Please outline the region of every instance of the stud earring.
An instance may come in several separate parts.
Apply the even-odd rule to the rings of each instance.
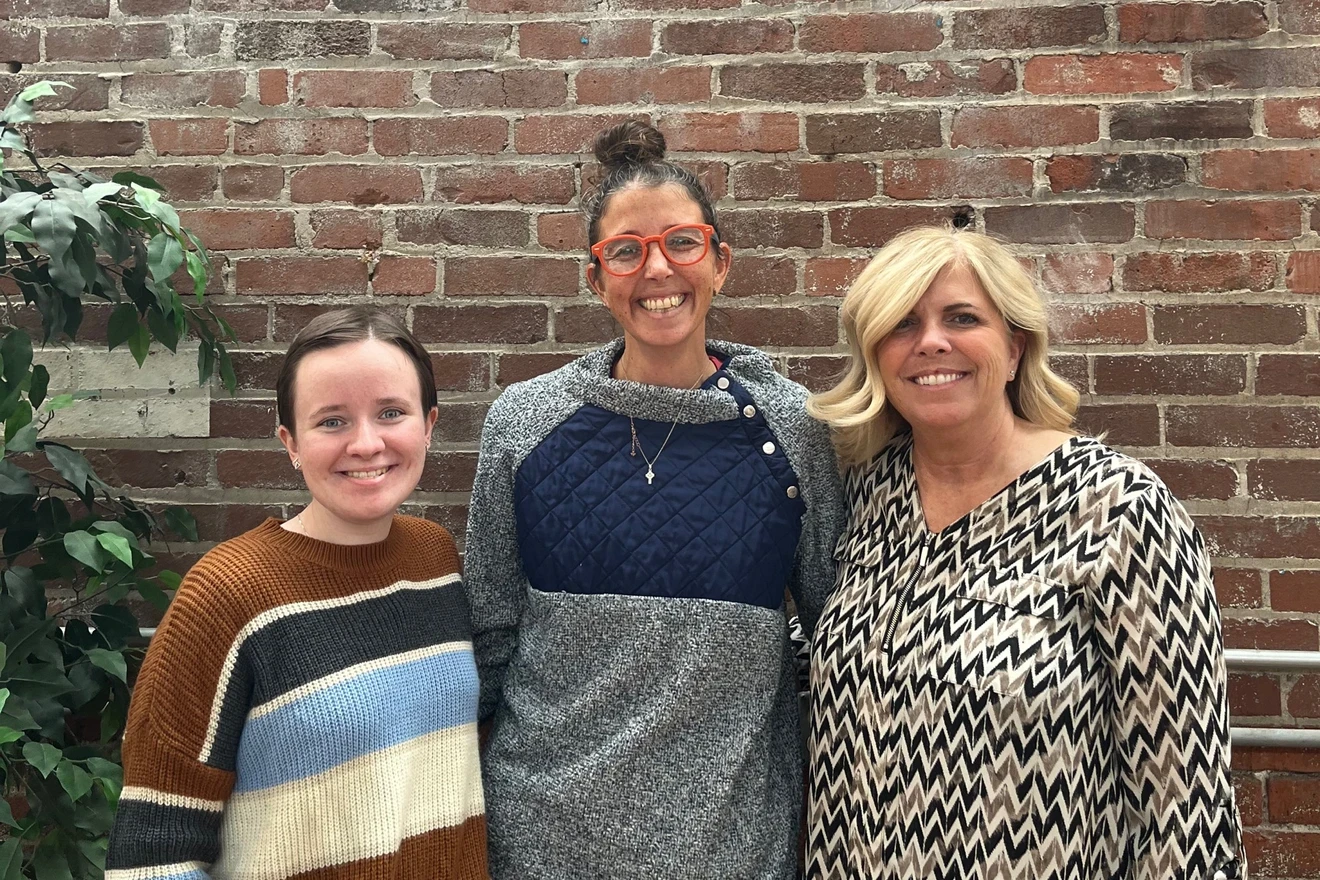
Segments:
[[[299,458],[295,457],[291,460],[292,467],[295,471],[300,470],[302,466]]]
[[[1016,370],[1014,369],[1009,371],[1008,377],[1010,381],[1014,380],[1016,374]]]

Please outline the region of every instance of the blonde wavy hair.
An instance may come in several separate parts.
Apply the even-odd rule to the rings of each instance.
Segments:
[[[865,268],[846,294],[842,307],[843,321],[851,353],[850,366],[835,388],[811,396],[806,407],[813,416],[829,424],[841,465],[848,467],[868,462],[897,434],[907,429],[907,422],[887,403],[878,363],[879,344],[914,307],[943,268],[960,263],[973,273],[1012,331],[1022,330],[1026,341],[1014,380],[1006,387],[1014,414],[1032,423],[1057,430],[1070,430],[1079,399],[1078,391],[1049,368],[1046,304],[1041,292],[1015,256],[992,237],[969,231],[956,231],[951,227],[923,226],[907,230],[887,243]]]

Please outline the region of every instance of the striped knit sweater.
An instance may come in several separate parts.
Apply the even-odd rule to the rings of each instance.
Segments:
[[[385,542],[363,546],[333,545],[291,533],[273,519],[209,552],[191,569],[151,644],[135,689],[124,744],[125,785],[107,856],[107,880],[203,880],[208,877],[277,880],[285,878],[426,880],[486,878],[486,832],[476,724],[478,681],[471,648],[469,616],[452,537],[426,520],[398,516]]]

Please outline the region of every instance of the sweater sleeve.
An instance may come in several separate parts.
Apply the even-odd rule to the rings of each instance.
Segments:
[[[224,808],[235,783],[233,764],[209,756],[216,754],[217,733],[211,720],[216,694],[223,680],[243,690],[246,673],[225,663],[242,614],[219,600],[219,592],[206,576],[209,568],[204,559],[189,572],[152,641],[134,689],[123,746],[124,786],[109,841],[106,880],[202,880],[220,855],[220,833]]]
[[[502,695],[505,674],[517,645],[517,630],[521,616],[528,582],[521,564],[515,518],[512,455],[503,440],[510,408],[507,393],[493,405],[483,428],[478,462],[469,507],[464,578],[471,611],[474,651],[480,679],[479,719],[484,720],[493,715]]]
[[[814,629],[835,581],[834,548],[848,520],[839,470],[826,426],[809,417],[804,411],[801,416],[805,423],[802,432],[802,452],[797,469],[803,498],[806,504],[797,556],[789,585],[799,616],[806,641],[810,643]]]
[[[1106,563],[1100,573],[1097,632],[1111,672],[1117,761],[1124,802],[1126,858],[1132,880],[1164,880],[1245,876],[1245,865],[1240,861],[1241,829],[1231,784],[1228,705],[1220,618],[1204,543],[1183,508],[1159,480],[1130,473],[1116,514]]]

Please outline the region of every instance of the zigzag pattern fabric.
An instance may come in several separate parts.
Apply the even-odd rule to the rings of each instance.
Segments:
[[[283,530],[275,519],[210,551],[190,572],[153,640],[136,686],[124,746],[125,783],[107,857],[107,880],[282,880],[286,878],[423,880],[487,878],[485,822],[476,726],[478,687],[468,611],[452,537],[427,520],[397,516],[386,542],[357,547],[328,544]]]
[[[838,544],[839,576],[813,639],[807,876],[813,880],[958,878],[964,880],[1150,880],[1245,877],[1240,826],[1230,778],[1227,700],[1220,619],[1203,542],[1180,504],[1146,467],[1090,438],[1074,437],[1000,493],[937,534],[926,529],[912,467],[910,437],[903,436],[845,481],[852,508],[849,530]]]

